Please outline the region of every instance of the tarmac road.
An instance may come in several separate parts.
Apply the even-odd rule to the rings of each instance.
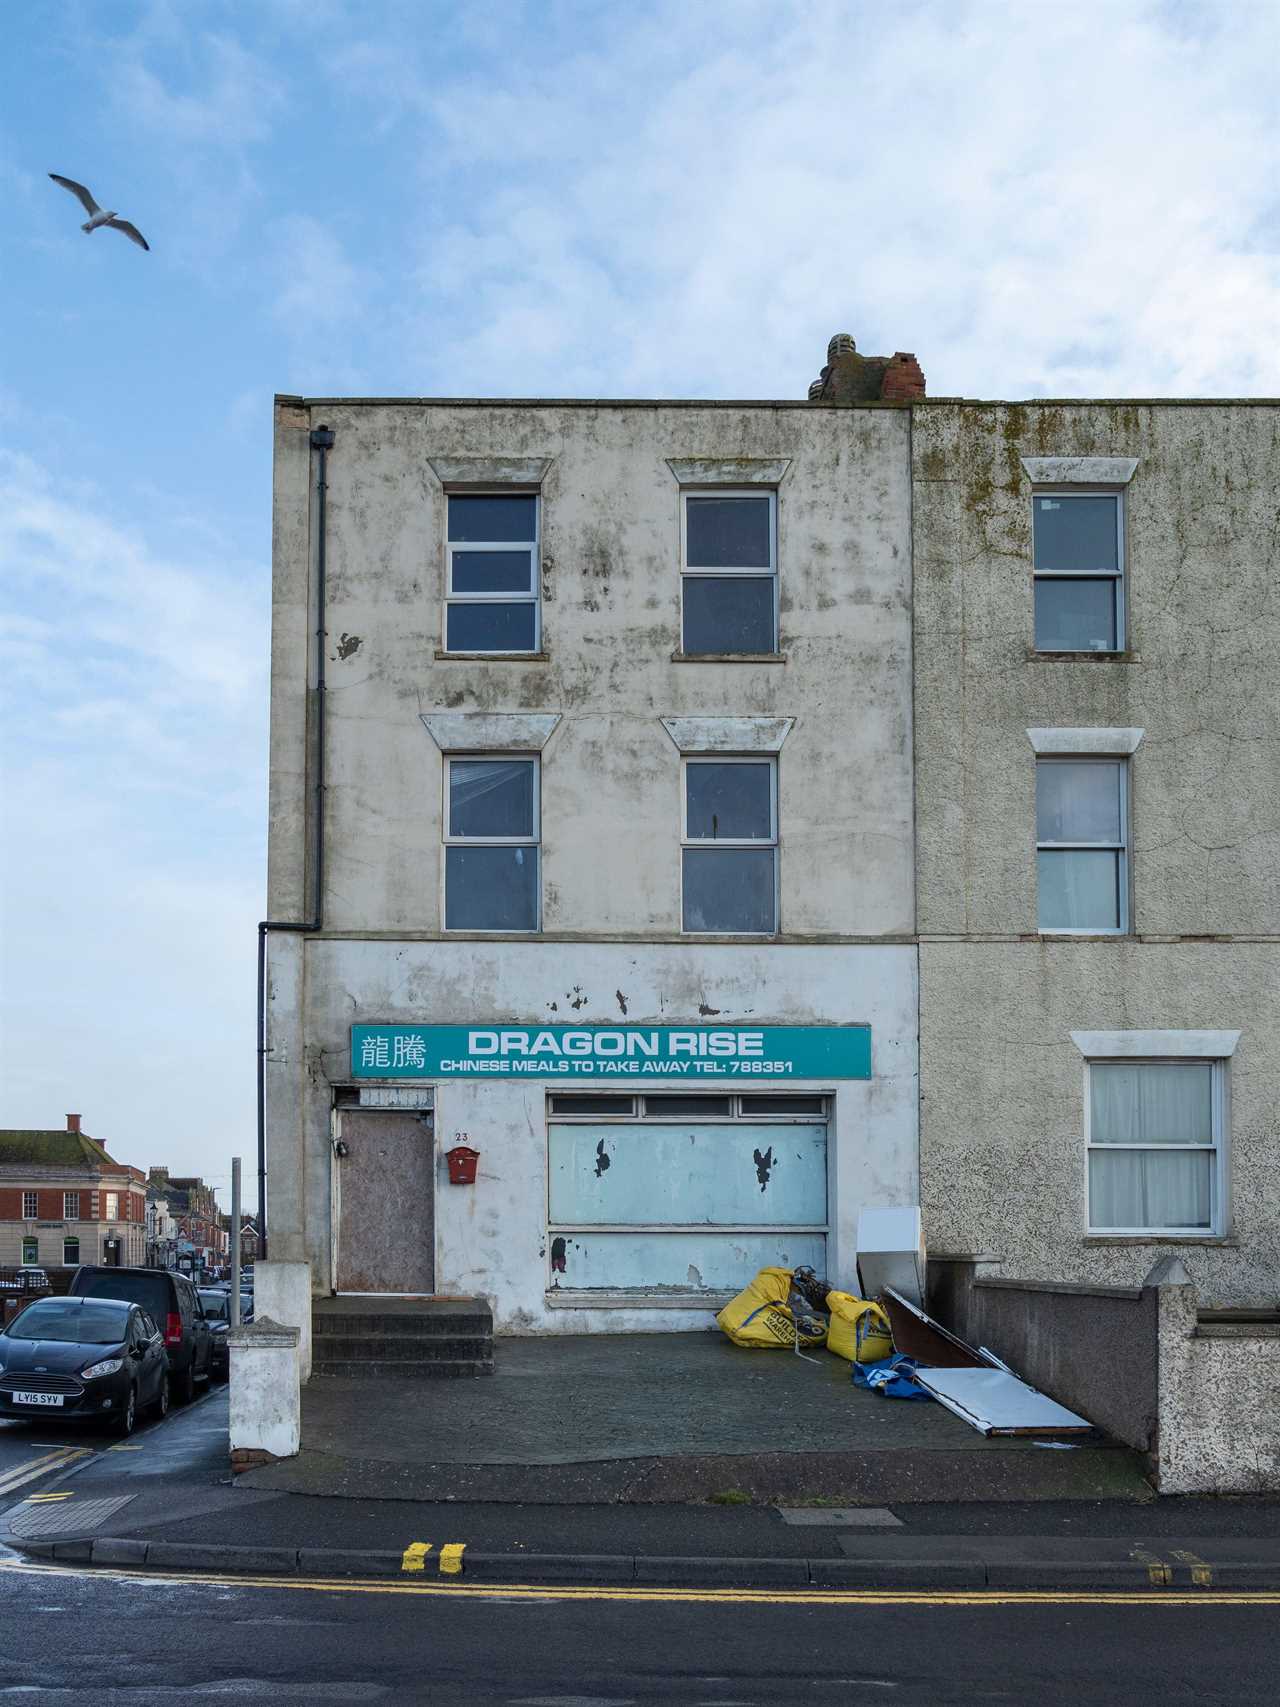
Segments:
[[[922,1595],[903,1605],[886,1596],[742,1594],[598,1590],[576,1599],[560,1593],[397,1584],[277,1586],[226,1581],[131,1578],[20,1564],[0,1565],[0,1698],[43,1705],[92,1699],[97,1707],[136,1707],[201,1700],[320,1704],[464,1702],[475,1707],[610,1707],[673,1702],[689,1707],[816,1707],[886,1701],[908,1707],[972,1707],[985,1703],[1071,1703],[1073,1707],[1130,1707],[1135,1700],[1240,1707],[1273,1702],[1280,1647],[1279,1596],[1123,1599],[1052,1594],[1016,1604],[1001,1597]]]
[[[93,1471],[100,1462],[123,1468],[126,1463],[137,1468],[168,1465],[175,1450],[180,1450],[184,1461],[192,1458],[193,1425],[182,1420],[203,1413],[211,1419],[216,1413],[222,1420],[218,1450],[220,1467],[225,1467],[225,1385],[199,1388],[191,1406],[175,1406],[164,1421],[143,1418],[127,1442],[103,1430],[45,1415],[30,1421],[0,1418],[0,1511],[74,1470],[77,1475]],[[207,1408],[211,1399],[216,1410]]]

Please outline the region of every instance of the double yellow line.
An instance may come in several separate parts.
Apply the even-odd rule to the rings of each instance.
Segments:
[[[35,1459],[29,1460],[10,1471],[0,1475],[0,1498],[31,1482],[51,1473],[91,1454],[91,1449],[83,1447],[61,1446]]]
[[[1078,1607],[1119,1606],[1135,1609],[1210,1607],[1280,1607],[1280,1593],[1272,1591],[1168,1590],[1157,1594],[1146,1590],[1087,1591],[926,1590],[716,1589],[536,1584],[518,1585],[385,1579],[257,1577],[213,1573],[98,1570],[92,1576],[122,1584],[193,1586],[334,1594],[466,1599],[488,1602],[602,1601],[639,1603],[800,1606],[854,1609],[872,1607],[963,1607],[972,1608],[1065,1605]],[[83,1573],[83,1567],[17,1561],[0,1565],[0,1572],[61,1576]]]

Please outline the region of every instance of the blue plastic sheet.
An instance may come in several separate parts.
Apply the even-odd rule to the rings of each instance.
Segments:
[[[932,1396],[913,1380],[917,1361],[899,1352],[892,1357],[878,1362],[864,1365],[856,1363],[852,1365],[852,1383],[892,1398],[928,1400]]]

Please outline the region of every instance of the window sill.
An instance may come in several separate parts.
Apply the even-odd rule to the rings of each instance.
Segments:
[[[630,1309],[653,1310],[673,1309],[717,1312],[735,1296],[731,1290],[664,1294],[642,1291],[578,1290],[550,1288],[544,1294],[547,1309]]]
[[[434,660],[439,661],[479,661],[491,663],[545,663],[550,661],[549,654],[544,651],[533,653],[454,652],[437,648],[434,652]]]
[[[1089,930],[1076,931],[1061,929],[1047,929],[1036,932],[1036,940],[1043,942],[1055,942],[1059,941],[1074,942],[1088,941],[1095,942],[1122,942],[1134,940],[1133,934],[1127,931]]]
[[[1131,1234],[1088,1234],[1081,1241],[1086,1248],[1142,1245],[1179,1247],[1186,1245],[1209,1246],[1230,1249],[1240,1249],[1239,1241],[1226,1235],[1204,1234],[1160,1234],[1135,1233]]]
[[[787,655],[780,652],[762,653],[749,653],[691,654],[676,650],[671,655],[671,662],[690,664],[698,664],[787,663]]]
[[[1026,653],[1027,661],[1064,662],[1081,662],[1142,663],[1141,656],[1131,650],[1109,651],[1078,650],[1050,651],[1028,647]]]

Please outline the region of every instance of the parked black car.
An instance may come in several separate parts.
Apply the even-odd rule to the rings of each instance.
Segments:
[[[227,1380],[229,1373],[229,1352],[227,1337],[230,1330],[230,1292],[222,1288],[200,1288],[199,1293],[200,1300],[209,1324],[211,1339],[211,1374],[214,1379]]]
[[[0,1332],[0,1415],[37,1420],[86,1420],[127,1436],[132,1433],[139,1411],[148,1407],[163,1418],[169,1406],[169,1366],[162,1336],[153,1318],[136,1303],[98,1298],[45,1297],[29,1304]]]
[[[168,1354],[173,1398],[186,1403],[193,1397],[195,1382],[210,1379],[212,1354],[210,1330],[196,1289],[187,1277],[161,1268],[83,1266],[76,1271],[69,1290],[72,1297],[115,1298],[139,1304],[161,1327],[164,1345]]]

